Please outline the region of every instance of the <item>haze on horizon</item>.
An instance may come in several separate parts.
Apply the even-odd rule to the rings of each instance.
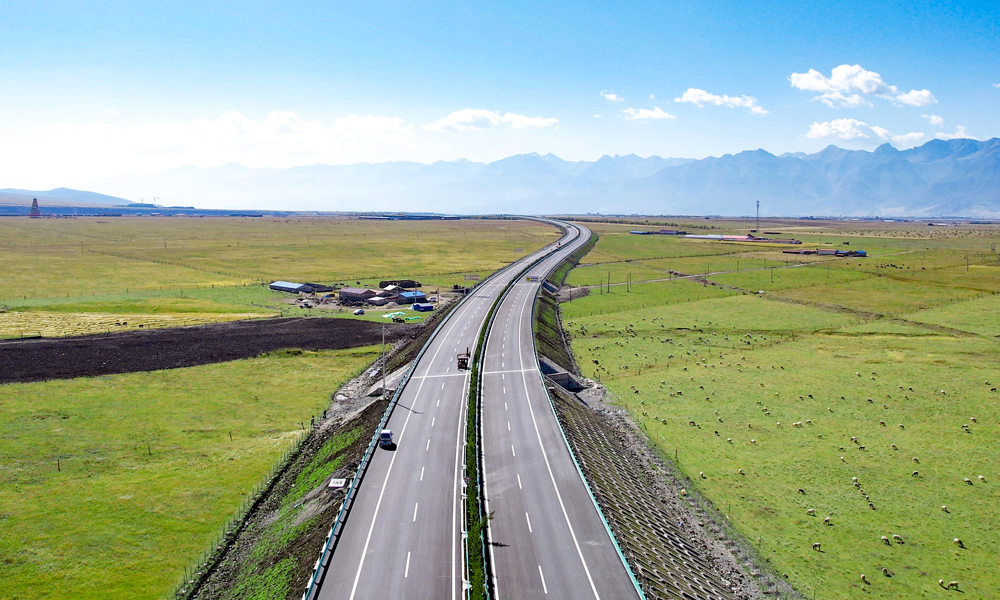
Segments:
[[[566,160],[595,160],[605,154],[700,158],[762,148],[772,153],[816,152],[829,145],[871,150],[885,142],[904,150],[933,139],[990,138],[1000,135],[1000,44],[996,44],[1000,5],[985,2],[829,4],[796,8],[770,1],[733,9],[731,3],[595,3],[570,6],[552,3],[460,3],[309,6],[305,4],[168,3],[138,7],[130,3],[32,3],[16,1],[0,9],[0,55],[3,59],[0,134],[0,187],[36,189],[106,185],[97,191],[114,194],[114,178],[184,167],[218,167],[232,162],[255,168],[409,160],[423,163],[462,159],[488,163],[514,154],[552,153]]]

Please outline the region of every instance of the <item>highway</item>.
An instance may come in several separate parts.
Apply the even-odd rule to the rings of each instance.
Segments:
[[[388,423],[397,447],[376,450],[324,572],[318,592],[311,597],[326,600],[393,598],[459,599],[463,594],[462,518],[463,462],[469,371],[457,370],[456,354],[474,346],[489,309],[519,268],[510,268],[477,286],[461,305],[455,308],[431,341],[399,396],[399,401]],[[519,261],[520,266],[529,264],[554,249],[555,243]],[[562,239],[563,246],[576,235],[575,231]]]
[[[483,360],[482,440],[487,511],[493,513],[488,532],[494,572],[495,599],[569,598],[618,599],[639,597],[632,580],[590,496],[567,447],[550,404],[536,362],[532,329],[532,306],[541,283],[522,277],[500,306],[487,339]],[[562,260],[591,236],[583,227],[582,236],[526,273],[541,280]]]

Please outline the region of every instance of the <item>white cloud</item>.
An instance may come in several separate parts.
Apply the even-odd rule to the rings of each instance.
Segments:
[[[955,134],[938,133],[935,137],[939,139],[945,140],[962,139],[976,139],[967,133],[967,128],[964,126],[958,125]]]
[[[415,139],[413,127],[400,118],[356,115],[335,118],[330,124],[304,119],[291,111],[273,111],[260,121],[231,110],[215,119],[198,119],[188,122],[163,121],[124,125],[101,122],[85,124],[62,124],[24,133],[19,143],[0,146],[0,178],[26,177],[52,177],[44,172],[57,164],[62,181],[86,181],[127,171],[146,173],[182,166],[211,167],[233,162],[252,167],[287,167],[319,163],[340,163],[370,160],[411,147]]]
[[[111,110],[107,110],[106,113],[108,115],[115,116],[119,115],[119,112],[113,109],[109,109]]]
[[[1000,83],[995,83],[994,82],[993,87],[998,88],[1000,88]]]
[[[854,107],[870,103],[864,96],[872,96],[887,99],[898,104],[905,104],[913,106],[925,106],[938,101],[929,90],[913,90],[900,94],[897,87],[886,83],[878,73],[864,69],[859,65],[844,65],[833,68],[830,78],[811,68],[807,73],[794,73],[788,78],[793,88],[819,93],[814,97],[831,107]]]
[[[898,146],[911,147],[926,139],[926,135],[919,132],[914,132],[898,135],[894,135],[884,128],[868,124],[859,120],[848,118],[844,118],[825,122],[814,122],[805,136],[814,139],[835,139],[848,141],[857,140],[889,141]]]
[[[492,129],[507,125],[514,129],[537,128],[553,127],[558,125],[558,119],[554,118],[530,117],[509,112],[503,115],[496,112],[483,109],[461,109],[433,123],[425,125],[424,129],[431,131],[455,131]]]
[[[898,103],[918,107],[927,106],[939,102],[929,90],[915,90],[897,95],[893,100]]]
[[[601,96],[610,101],[618,102],[626,100],[624,98],[617,95],[603,90],[600,94]]]
[[[650,100],[654,100],[655,98],[653,94],[650,94]]]
[[[944,120],[941,116],[922,114],[921,117],[927,120],[932,125],[936,126],[940,126],[944,124]]]
[[[602,115],[598,114],[593,114],[594,118],[602,118]]]
[[[740,107],[749,108],[752,114],[761,115],[765,115],[769,113],[758,105],[755,98],[748,96],[731,97],[727,95],[721,96],[709,93],[703,90],[695,88],[690,88],[680,97],[673,100],[677,103],[692,103],[700,107],[702,107],[708,104],[719,106]]]
[[[652,110],[648,109],[641,109],[629,108],[622,111],[628,120],[650,120],[675,119],[675,116],[662,110],[660,107],[654,107]]]

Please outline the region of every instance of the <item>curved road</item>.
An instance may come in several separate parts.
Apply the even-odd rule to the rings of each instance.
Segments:
[[[396,443],[395,450],[376,450],[333,551],[329,556],[319,590],[311,597],[323,600],[343,600],[389,598],[459,599],[463,594],[462,506],[465,430],[469,372],[456,369],[456,354],[468,347],[473,349],[488,311],[501,292],[522,267],[557,249],[554,243],[525,258],[481,284],[448,317],[415,368],[388,423]],[[558,255],[565,256],[567,243],[577,236],[576,228],[570,227]]]
[[[487,340],[483,363],[482,433],[487,511],[494,513],[489,528],[496,598],[526,599],[545,598],[600,599],[638,598],[633,581],[598,512],[569,451],[549,401],[536,363],[532,325],[532,308],[541,283],[522,277],[499,307]],[[590,238],[590,231],[579,227],[581,235],[562,252],[556,253],[529,270],[526,276],[541,280],[567,256]]]

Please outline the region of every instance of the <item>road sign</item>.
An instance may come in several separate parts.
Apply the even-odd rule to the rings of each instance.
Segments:
[[[479,281],[481,280],[481,276],[477,274],[467,274],[464,276],[464,280],[469,281]]]

